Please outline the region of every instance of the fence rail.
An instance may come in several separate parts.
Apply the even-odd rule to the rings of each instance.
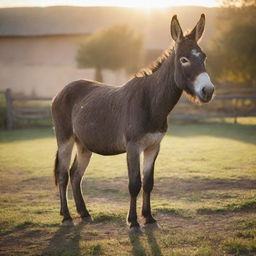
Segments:
[[[237,123],[237,117],[252,117],[256,116],[256,94],[246,95],[227,95],[223,92],[224,95],[216,96],[211,104],[207,104],[202,107],[195,106],[187,99],[183,97],[178,104],[171,115],[171,119],[176,119],[180,120],[183,119],[190,120],[201,119],[224,118],[234,118],[234,123]],[[189,109],[189,111],[186,110]]]
[[[253,94],[249,95],[226,95],[224,92],[222,95],[218,96],[214,99],[215,104],[209,104],[209,107],[200,108],[191,104],[186,98],[182,97],[178,105],[175,109],[171,115],[171,119],[176,119],[178,120],[185,119],[189,120],[215,118],[225,118],[230,117],[234,118],[234,122],[236,123],[238,117],[256,116],[256,95]],[[8,89],[0,93],[4,93],[6,100],[6,125],[7,129],[12,129],[15,127],[18,120],[28,120],[51,119],[50,102],[53,99],[49,97],[29,97],[17,96],[13,95],[11,89]],[[242,109],[241,102],[245,102],[249,100],[252,104],[252,107],[247,110]],[[49,104],[45,106],[40,106],[40,104],[35,104],[31,106],[27,106],[30,102],[45,103],[49,102]],[[216,104],[217,106],[219,101],[221,103],[219,109],[216,110]],[[228,111],[224,110],[228,107]]]
[[[14,105],[14,102],[40,102],[49,102],[53,99],[49,97],[27,97],[16,96],[12,94],[11,89],[7,89],[4,93],[5,94],[6,104],[6,125],[7,129],[13,129],[15,126],[16,121],[20,119],[27,120],[49,119],[51,116],[50,108],[49,106],[43,107],[37,107],[39,106],[33,107],[19,107]]]

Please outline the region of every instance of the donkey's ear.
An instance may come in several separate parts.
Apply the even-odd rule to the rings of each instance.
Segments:
[[[183,33],[177,18],[177,15],[174,15],[172,18],[170,26],[170,30],[171,34],[172,37],[175,42],[179,42],[183,37]]]
[[[203,33],[205,25],[205,15],[203,14],[202,13],[200,19],[195,27],[188,36],[188,37],[197,41],[200,39]]]

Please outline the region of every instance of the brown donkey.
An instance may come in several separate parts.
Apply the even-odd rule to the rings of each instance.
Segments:
[[[155,65],[150,68],[141,72],[122,86],[118,87],[104,84],[93,81],[81,80],[70,83],[54,98],[52,106],[52,112],[55,128],[58,147],[55,164],[55,181],[59,186],[61,206],[60,213],[64,217],[63,222],[72,222],[67,204],[66,191],[70,173],[70,178],[77,211],[84,220],[91,220],[91,216],[86,208],[81,191],[81,181],[85,170],[89,163],[92,152],[104,155],[113,155],[127,152],[128,174],[129,178],[130,206],[127,219],[132,229],[139,231],[139,224],[137,220],[136,205],[136,200],[142,185],[143,191],[142,215],[145,219],[145,224],[151,224],[156,222],[151,213],[150,196],[154,183],[154,164],[159,152],[160,143],[167,130],[167,117],[180,98],[183,91],[187,94],[196,102],[206,103],[212,99],[214,88],[205,69],[205,62],[206,56],[197,43],[203,33],[205,22],[205,17],[202,13],[200,20],[192,31],[184,36],[176,15],[172,19],[170,29],[171,35],[175,42],[175,48],[168,51],[156,61]],[[77,149],[77,153],[73,164],[69,172],[72,148],[75,142]],[[143,179],[141,182],[140,163],[140,155],[143,151],[144,155]]]

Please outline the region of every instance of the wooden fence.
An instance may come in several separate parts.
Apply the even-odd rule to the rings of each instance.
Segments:
[[[197,106],[191,103],[185,98],[183,97],[175,108],[170,118],[179,120],[184,119],[188,120],[195,119],[222,118],[230,117],[234,118],[234,122],[236,122],[238,117],[251,116],[256,116],[256,94],[246,95],[229,95],[222,93],[223,94],[214,98],[214,104],[207,104],[203,107]],[[53,98],[47,97],[33,97],[17,96],[13,95],[10,89],[8,89],[4,92],[6,100],[6,129],[14,129],[18,120],[36,120],[49,119],[51,118],[50,103]]]
[[[215,118],[233,118],[235,123],[237,123],[237,117],[252,117],[256,116],[256,94],[251,95],[222,95],[218,96],[213,99],[212,103],[201,106],[196,105],[192,103],[184,97],[180,100],[177,106],[171,114],[171,119],[182,120],[193,120]]]
[[[5,93],[6,105],[6,128],[8,129],[12,129],[14,128],[17,121],[18,120],[30,120],[47,119],[51,118],[50,104],[43,106],[38,105],[38,103],[47,102],[49,102],[53,99],[49,97],[32,97],[18,96],[14,96],[11,91],[11,89],[7,89],[4,93]],[[33,106],[27,106],[28,101],[29,102],[35,102],[37,103]],[[26,103],[22,105],[16,104],[14,104],[18,102],[21,103]]]

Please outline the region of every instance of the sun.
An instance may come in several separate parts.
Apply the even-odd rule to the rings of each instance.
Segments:
[[[122,5],[127,7],[136,8],[142,8],[148,10],[155,8],[162,8],[170,6],[170,3],[171,1],[160,0],[156,1],[140,0],[141,1],[136,0],[138,1],[120,1],[120,5]],[[116,0],[115,2],[117,2]]]

